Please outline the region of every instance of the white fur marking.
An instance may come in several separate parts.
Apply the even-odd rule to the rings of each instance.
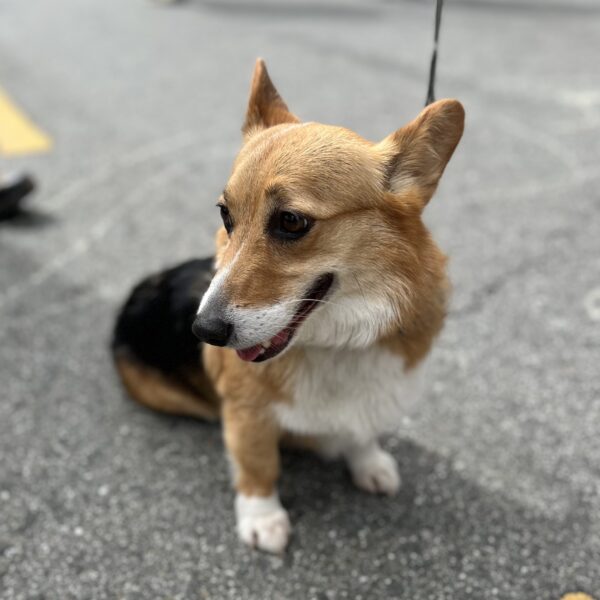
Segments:
[[[287,545],[291,531],[291,527],[287,513],[281,505],[277,492],[268,497],[250,496],[238,493],[235,502],[235,508],[237,523],[237,528],[240,539],[248,545],[273,553],[281,553]]]
[[[364,349],[332,349],[311,348],[294,372],[289,384],[293,397],[293,403],[279,403],[273,407],[276,418],[285,430],[302,434],[325,435],[335,435],[352,440],[357,444],[366,444],[384,433],[394,431],[399,425],[409,403],[417,401],[421,394],[425,365],[421,365],[407,372],[402,359],[383,347],[377,345]]]
[[[338,291],[325,301],[306,321],[298,332],[297,339],[298,343],[310,346],[363,348],[372,344],[376,341],[395,319],[395,313],[391,304],[382,299],[366,298],[362,294],[346,295]]]
[[[381,493],[394,496],[399,490],[401,482],[397,464],[393,456],[381,448],[377,442],[373,442],[365,446],[357,446],[348,450],[345,454],[355,485],[360,488],[371,493]]]
[[[392,305],[384,300],[365,297],[361,294],[346,296],[338,290],[319,303],[316,309],[299,328],[292,342],[305,346],[362,348],[374,343],[389,327],[397,319]],[[246,348],[269,340],[291,322],[300,302],[292,298],[271,305],[264,308],[240,308],[230,306],[227,310],[228,317],[234,325],[234,336],[230,345],[235,348]]]
[[[218,271],[216,275],[213,278],[209,287],[201,299],[197,313],[198,315],[208,303],[211,300],[219,295],[224,282],[233,266],[238,259],[243,245],[243,243],[238,250],[230,263]]]
[[[234,325],[234,336],[229,346],[236,348],[246,348],[269,340],[283,329],[288,326],[294,315],[298,304],[294,302],[284,302],[261,308],[244,308],[229,306],[227,310],[228,317]]]

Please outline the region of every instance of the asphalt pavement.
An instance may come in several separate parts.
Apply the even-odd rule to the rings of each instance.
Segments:
[[[26,215],[0,225],[0,597],[8,599],[253,599],[260,600],[481,599],[556,600],[569,591],[600,597],[600,6],[593,0],[448,0],[443,16],[437,97],[459,97],[467,111],[466,133],[425,218],[449,257],[454,294],[448,321],[435,352],[427,394],[419,405],[409,406],[397,435],[385,443],[400,463],[404,486],[396,499],[377,499],[355,490],[342,466],[286,453],[280,491],[294,524],[294,537],[285,557],[263,555],[243,547],[236,538],[227,463],[218,426],[151,413],[129,401],[118,384],[107,349],[115,310],[133,283],[147,272],[189,257],[210,254],[219,217],[214,205],[240,143],[240,130],[254,58],[263,56],[284,99],[301,118],[346,126],[377,141],[416,115],[424,103],[433,29],[432,1],[192,0],[168,7],[148,0],[29,0],[0,3],[0,86],[53,139],[52,151],[38,156],[0,157],[0,170],[28,167],[41,183]]]

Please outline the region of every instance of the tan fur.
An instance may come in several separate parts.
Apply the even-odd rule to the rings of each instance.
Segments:
[[[122,356],[115,359],[116,367],[121,379],[129,394],[138,402],[147,407],[161,412],[209,420],[215,420],[219,418],[220,412],[219,404],[212,398],[210,392],[207,393],[206,384],[198,375],[193,375],[196,385],[192,387],[162,374],[158,371],[126,357]]]
[[[407,199],[406,205],[400,205],[390,202],[390,214],[388,218],[400,229],[400,239],[405,241],[406,247],[394,246],[382,257],[384,268],[397,268],[400,264],[407,282],[407,293],[402,296],[398,310],[404,315],[399,327],[383,338],[380,343],[403,357],[407,370],[415,367],[427,356],[437,335],[441,331],[446,313],[446,305],[450,290],[450,284],[446,276],[445,270],[447,259],[434,242],[425,228],[415,207],[421,203],[421,196]],[[405,251],[407,246],[411,248],[410,252]]]
[[[224,351],[213,346],[207,346],[204,355],[205,368],[223,402],[223,416],[226,445],[236,465],[236,489],[247,495],[270,496],[279,474],[279,456],[278,447],[281,433],[274,422],[268,410],[269,403],[279,398],[280,390],[267,378],[262,378],[256,373],[250,370],[244,369],[244,365],[232,351]]]
[[[269,127],[286,122],[299,122],[298,118],[290,112],[271,81],[263,61],[259,59],[256,64],[251,84],[250,96],[245,120],[242,131],[247,138],[256,130],[264,126]]]
[[[276,424],[267,411],[247,401],[229,399],[224,405],[223,415],[224,419],[224,435],[226,444],[235,465],[235,484],[238,491],[248,496],[271,496],[279,475],[279,445],[280,433]]]

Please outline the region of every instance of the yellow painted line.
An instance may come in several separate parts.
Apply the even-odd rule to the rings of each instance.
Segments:
[[[592,600],[594,599],[590,596],[584,593],[570,593],[565,595],[564,595],[561,600]]]
[[[44,152],[48,151],[52,145],[50,137],[36,126],[10,99],[0,88],[0,154],[10,156]]]

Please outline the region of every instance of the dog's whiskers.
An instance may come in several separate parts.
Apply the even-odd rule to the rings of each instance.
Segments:
[[[339,303],[327,300],[307,298],[299,298],[297,299],[289,300],[278,303],[280,305],[295,304],[299,304],[306,301],[325,304],[330,304],[336,306],[343,306]]]

